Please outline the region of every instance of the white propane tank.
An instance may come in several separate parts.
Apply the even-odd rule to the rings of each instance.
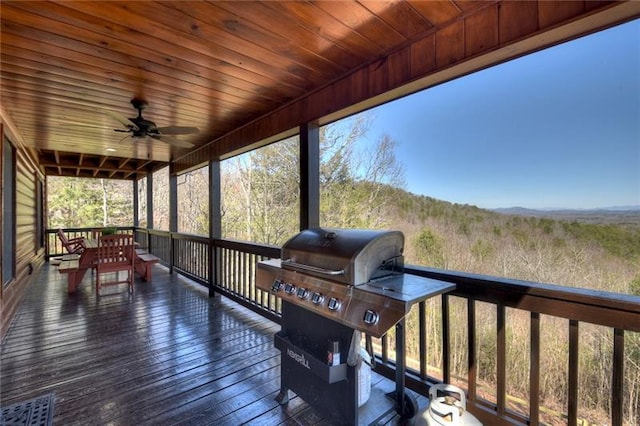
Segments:
[[[358,407],[360,407],[366,403],[370,397],[371,391],[371,357],[365,348],[360,348],[359,353],[360,358],[357,366],[358,382]]]
[[[431,386],[429,393],[430,402],[428,407],[418,414],[415,422],[416,426],[474,426],[478,425],[482,426],[482,423],[471,414],[466,411],[466,397],[463,390],[455,386],[448,384],[438,384]]]

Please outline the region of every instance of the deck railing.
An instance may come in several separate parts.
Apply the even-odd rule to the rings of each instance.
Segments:
[[[46,246],[46,258],[48,259],[52,257],[60,256],[67,254],[57,234],[58,230],[56,229],[47,229],[45,242]],[[95,227],[97,228],[64,228],[63,231],[67,237],[69,239],[81,237],[89,239],[95,238],[101,228]],[[130,233],[135,229],[132,227],[115,227],[118,232],[126,232]]]
[[[607,365],[611,385],[608,405],[611,425],[631,424],[624,417],[626,403],[630,407],[637,395],[624,395],[625,365],[639,361],[625,359],[625,342],[633,335],[635,342],[640,330],[640,297],[550,285],[429,268],[408,266],[406,273],[453,282],[458,286],[454,292],[416,305],[410,314],[411,319],[406,328],[407,339],[417,347],[415,359],[408,360],[407,387],[426,396],[429,386],[436,382],[454,383],[467,389],[469,410],[486,424],[523,424],[536,425],[544,423],[541,387],[545,372],[540,371],[544,345],[541,329],[543,319],[554,318],[554,328],[560,323],[568,330],[564,344],[568,349],[567,388],[562,417],[569,425],[585,424],[579,419],[578,394],[590,391],[579,386],[580,345],[579,339],[581,327],[593,324],[608,329],[611,341],[602,343],[613,345],[612,355]],[[227,240],[213,240],[203,237],[137,228],[135,232],[138,243],[160,258],[165,265],[207,287],[211,294],[218,292],[275,321],[279,321],[281,306],[280,299],[255,287],[255,267],[258,260],[280,257],[279,247]],[[509,394],[507,348],[515,344],[528,346],[528,395],[526,400],[518,400]],[[390,378],[394,378],[393,332],[376,342],[378,364],[375,370]],[[493,312],[491,326],[494,342],[489,353],[480,348],[481,339],[478,335],[479,310]],[[528,316],[528,342],[511,342],[507,332],[512,327],[511,318],[515,314]],[[491,390],[479,381],[479,365],[483,364],[486,357],[492,360],[494,378]],[[463,349],[452,341],[452,331],[461,328],[465,331]],[[428,333],[438,333],[439,348],[427,348]],[[435,350],[441,353],[439,365],[429,364],[428,350]],[[70,236],[82,234],[83,230],[69,230]],[[459,363],[466,365],[464,374],[460,374]]]

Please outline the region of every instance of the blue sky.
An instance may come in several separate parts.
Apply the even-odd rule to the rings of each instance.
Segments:
[[[405,169],[407,190],[444,200],[487,208],[519,206],[531,208],[589,208],[640,204],[640,19],[632,22],[524,57],[426,90],[371,110],[375,118],[368,139],[377,139],[385,132],[400,143],[396,154]]]

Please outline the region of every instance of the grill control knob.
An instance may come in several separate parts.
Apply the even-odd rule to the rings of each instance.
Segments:
[[[272,285],[272,291],[277,292],[281,290],[284,286],[283,282],[281,280],[277,279],[275,279]]]
[[[379,315],[374,311],[372,310],[366,310],[364,314],[363,320],[365,324],[369,325],[373,325],[377,323],[379,319]]]
[[[296,286],[290,283],[286,283],[288,284],[285,284],[284,291],[288,294],[294,294],[296,290]]]
[[[324,297],[321,293],[315,292],[312,295],[311,299],[312,303],[317,305],[321,303],[324,299]]]
[[[329,299],[327,306],[329,310],[336,311],[340,308],[341,304],[340,300],[336,298],[333,297]]]
[[[302,288],[298,288],[297,293],[296,293],[298,298],[302,299],[306,299],[309,293],[307,289]]]

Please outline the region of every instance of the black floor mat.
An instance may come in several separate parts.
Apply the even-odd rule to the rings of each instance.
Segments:
[[[54,395],[51,393],[28,400],[16,403],[6,407],[1,407],[2,416],[0,420],[0,425],[5,426],[15,426],[19,425],[32,426],[49,426],[53,425],[54,404]]]

